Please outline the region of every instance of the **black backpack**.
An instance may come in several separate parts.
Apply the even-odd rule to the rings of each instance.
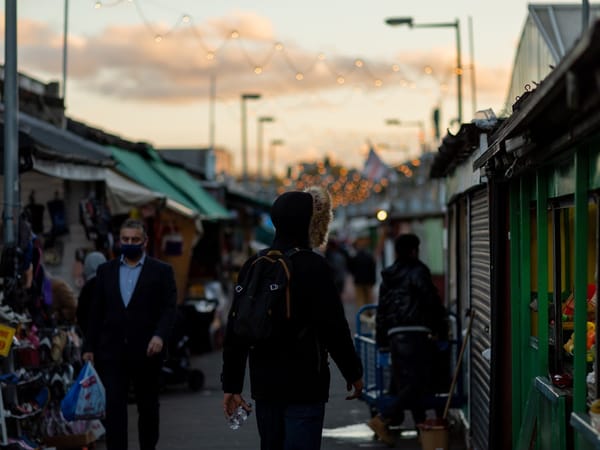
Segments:
[[[291,315],[290,294],[290,282],[292,274],[292,265],[291,256],[300,250],[295,248],[284,252],[271,249],[262,250],[249,268],[244,277],[235,287],[233,306],[230,318],[233,322],[233,331],[235,335],[252,345],[275,339],[281,336],[286,324]]]

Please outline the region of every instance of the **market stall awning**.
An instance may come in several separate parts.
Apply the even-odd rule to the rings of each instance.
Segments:
[[[230,218],[230,215],[226,208],[223,206],[200,186],[199,182],[192,177],[185,169],[175,166],[166,164],[162,160],[158,159],[152,161],[153,167],[175,185],[178,189],[186,194],[197,205],[202,216],[213,220]]]
[[[113,214],[126,214],[132,209],[156,201],[165,202],[166,207],[187,217],[193,218],[198,214],[183,204],[168,198],[162,193],[151,190],[122,176],[113,170],[104,167],[92,166],[54,160],[51,161],[33,158],[33,169],[46,175],[66,180],[83,181],[102,181],[106,183],[106,190],[108,205]]]
[[[30,136],[40,147],[58,155],[62,158],[69,158],[99,163],[105,161],[110,163],[111,153],[107,148],[100,145],[82,138],[70,132],[43,121],[30,116],[25,113],[19,112],[18,117],[20,131]]]
[[[118,170],[152,190],[164,193],[167,197],[180,203],[198,213],[202,219],[216,220],[228,218],[230,213],[222,206],[200,186],[198,182],[189,175],[184,169],[166,164],[154,150],[149,148],[145,157],[138,153],[123,150],[115,147],[111,147]]]

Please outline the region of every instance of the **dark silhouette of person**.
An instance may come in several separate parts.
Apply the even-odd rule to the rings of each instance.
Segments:
[[[432,281],[430,270],[418,257],[420,240],[415,234],[402,234],[395,239],[396,260],[391,266],[383,270],[376,319],[376,340],[378,347],[389,348],[392,362],[392,376],[390,392],[396,399],[386,410],[380,412],[368,422],[369,427],[388,445],[394,445],[396,439],[389,429],[390,422],[399,424],[404,420],[404,410],[411,410],[415,424],[424,422],[426,417],[425,402],[426,396],[431,392],[433,381],[432,373],[437,352],[436,339],[440,338],[445,339],[447,334],[447,312]]]
[[[356,254],[350,260],[349,267],[353,277],[356,291],[356,302],[358,308],[374,302],[374,288],[376,281],[376,262],[372,254],[368,249],[368,239],[360,238],[355,241]]]
[[[334,282],[339,293],[342,293],[344,289],[347,273],[348,275],[348,256],[337,240],[329,239],[326,246],[325,253],[325,258],[329,264],[334,274]]]
[[[85,282],[80,292],[78,297],[76,317],[77,317],[77,322],[84,336],[86,335],[88,328],[88,323],[91,305],[96,289],[96,274],[98,266],[106,262],[106,257],[101,252],[96,251],[86,254],[84,261],[83,274]]]
[[[300,249],[289,257],[293,265],[290,282],[290,317],[286,322],[281,336],[263,343],[251,346],[233,332],[234,317],[229,316],[224,346],[222,380],[224,394],[223,407],[226,416],[231,416],[239,406],[250,408],[241,396],[247,359],[249,361],[251,394],[256,404],[256,419],[261,442],[261,450],[320,450],[325,407],[329,393],[330,374],[328,360],[330,354],[346,381],[348,390],[354,390],[348,399],[357,398],[363,389],[362,366],[355,350],[339,293],[335,286],[331,269],[323,256],[313,251],[324,243],[332,216],[330,196],[324,189],[313,187],[304,192],[292,191],[280,195],[271,206],[271,218],[277,231],[271,248],[285,252],[295,248]],[[240,270],[239,280],[243,280],[244,275],[258,256],[252,256]]]
[[[128,450],[128,395],[129,383],[133,385],[138,413],[138,433],[140,450],[155,450],[159,437],[159,396],[161,368],[167,346],[175,324],[177,291],[172,266],[146,255],[145,250],[148,240],[143,224],[135,219],[127,219],[120,228],[120,241],[121,257],[100,265],[97,270],[96,291],[92,304],[84,348],[83,359],[93,361],[106,390],[106,450]]]

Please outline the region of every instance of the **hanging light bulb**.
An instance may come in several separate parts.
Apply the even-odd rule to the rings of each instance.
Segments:
[[[343,83],[344,85],[345,81],[344,77],[340,75],[341,76],[338,76],[336,80],[338,84],[342,85]]]
[[[380,79],[376,79],[374,83],[376,87],[381,87],[383,83]]]
[[[156,43],[160,43],[163,39],[164,38],[160,35],[156,35],[154,38],[154,39]]]
[[[428,66],[427,65],[424,69],[425,74],[430,75],[434,72],[433,71],[432,67]]]
[[[282,43],[278,42],[275,45],[275,49],[279,51],[282,51],[284,47]]]
[[[238,31],[234,30],[233,30],[230,35],[230,36],[232,39],[236,39],[240,36]]]
[[[209,60],[213,60],[215,59],[215,55],[213,51],[208,51],[206,55],[206,58]]]
[[[254,69],[254,73],[258,75],[262,73],[263,71],[262,67],[258,66],[257,65]]]
[[[101,0],[100,2],[99,0],[95,2],[94,7],[96,9],[100,9],[102,6]]]
[[[400,69],[399,65],[398,64],[394,64],[393,66],[392,64],[392,69],[394,72],[398,72]]]
[[[185,23],[189,23],[190,21],[190,16],[186,14],[184,14],[182,18],[182,22]]]
[[[322,61],[326,59],[325,54],[321,53],[319,53],[318,58],[318,59]]]
[[[359,68],[363,67],[364,64],[362,60],[358,59],[356,60],[355,61],[355,66]]]
[[[304,79],[304,75],[300,72],[298,72],[295,77],[296,79],[296,80],[300,81]]]

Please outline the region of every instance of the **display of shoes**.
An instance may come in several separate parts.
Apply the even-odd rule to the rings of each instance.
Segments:
[[[14,311],[10,306],[6,305],[0,305],[0,319],[8,322],[12,324],[25,323],[30,321],[30,318],[25,314],[20,314]]]
[[[40,359],[43,363],[47,363],[51,361],[51,352],[52,344],[50,338],[48,336],[41,338],[39,345],[39,351]]]
[[[30,443],[20,438],[18,439],[12,438],[8,438],[8,443],[12,446],[16,446],[11,448],[26,450],[36,450],[40,448],[40,446],[34,444],[35,446],[30,445]]]
[[[43,375],[39,372],[29,371],[24,368],[20,368],[16,372],[4,374],[0,374],[0,383],[7,384],[20,385],[33,382],[41,379]]]
[[[24,402],[20,404],[13,404],[8,407],[5,412],[7,417],[11,417],[21,419],[27,418],[36,414],[41,411],[38,405],[31,402]]]
[[[62,330],[58,330],[56,334],[52,338],[51,357],[53,361],[58,362],[62,360],[63,351],[67,342],[67,333]]]
[[[35,397],[34,401],[40,409],[45,409],[48,404],[50,400],[50,390],[47,386],[43,386]]]

